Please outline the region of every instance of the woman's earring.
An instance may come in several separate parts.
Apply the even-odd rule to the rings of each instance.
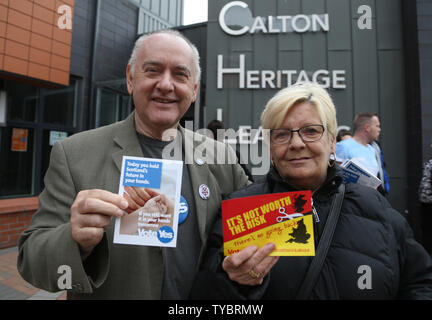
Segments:
[[[329,167],[334,167],[334,166],[336,162],[336,156],[335,152],[332,152],[331,154],[333,157],[333,162],[330,156],[330,158],[328,164]]]

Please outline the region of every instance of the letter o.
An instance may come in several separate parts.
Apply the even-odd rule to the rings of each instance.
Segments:
[[[299,33],[303,33],[309,30],[311,25],[311,22],[307,15],[297,15],[293,17],[292,22],[292,26],[294,30],[295,31]],[[306,22],[305,27],[301,28],[298,28],[297,25],[297,20],[300,20],[298,19],[302,19]]]

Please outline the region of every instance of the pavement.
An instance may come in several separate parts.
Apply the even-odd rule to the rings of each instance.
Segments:
[[[53,293],[42,290],[33,286],[22,278],[18,272],[17,267],[18,247],[10,247],[12,248],[0,249],[0,300],[66,300],[66,292],[64,291]]]

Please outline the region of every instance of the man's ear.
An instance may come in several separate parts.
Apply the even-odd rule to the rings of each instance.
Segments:
[[[126,75],[127,89],[130,95],[134,94],[133,93],[133,78],[131,70],[131,66],[132,65],[128,64],[126,70]]]
[[[196,101],[199,87],[200,85],[200,81],[198,81],[198,82],[194,84],[193,89],[193,94],[192,103]]]

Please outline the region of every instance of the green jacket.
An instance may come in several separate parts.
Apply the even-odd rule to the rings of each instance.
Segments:
[[[134,112],[127,119],[108,126],[76,134],[55,144],[51,153],[50,165],[45,176],[45,188],[39,197],[39,208],[32,220],[30,227],[20,236],[19,243],[18,270],[24,279],[37,287],[52,292],[59,291],[58,281],[65,271],[58,268],[63,265],[70,266],[72,273],[72,287],[68,292],[68,299],[160,299],[163,280],[163,256],[159,247],[151,247],[113,244],[114,218],[101,241],[83,263],[78,244],[72,239],[70,223],[70,208],[78,192],[84,190],[97,188],[107,190],[114,193],[118,192],[122,159],[122,155],[135,156],[143,156],[136,132],[134,121]],[[195,200],[198,225],[202,244],[199,261],[201,261],[209,233],[218,211],[223,197],[247,184],[248,180],[242,169],[236,160],[236,155],[230,147],[219,143],[180,127],[186,163],[188,167]],[[197,162],[193,151],[196,147],[200,148],[212,146],[216,142],[225,152],[225,157],[229,160],[228,164],[214,164]],[[199,195],[199,187],[204,183],[210,188],[210,198],[202,199]],[[142,264],[146,264],[152,274],[144,274],[138,270]],[[215,156],[211,152],[206,155],[207,160]],[[195,156],[199,157],[200,152],[195,152]]]

